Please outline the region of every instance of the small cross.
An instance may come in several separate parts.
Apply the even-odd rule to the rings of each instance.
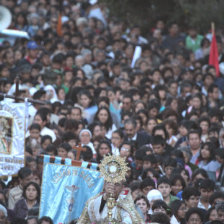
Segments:
[[[77,151],[76,157],[76,161],[77,159],[79,162],[80,156],[81,151],[86,151],[86,148],[81,147],[81,144],[77,145],[79,146],[74,146],[73,149]]]

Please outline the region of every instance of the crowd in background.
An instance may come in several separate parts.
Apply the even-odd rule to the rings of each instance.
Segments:
[[[19,96],[44,101],[45,105],[34,103],[29,105],[29,123],[26,135],[25,159],[26,164],[10,182],[6,183],[5,179],[0,180],[0,223],[52,224],[51,220],[48,216],[38,220],[41,179],[43,172],[43,163],[41,155],[52,155],[75,160],[77,154],[73,147],[80,144],[87,149],[81,153],[81,160],[100,163],[104,155],[115,154],[125,158],[130,168],[126,177],[126,188],[130,189],[135,203],[140,209],[146,223],[154,222],[161,223],[214,223],[224,223],[224,100],[223,96],[224,88],[224,57],[223,50],[224,36],[221,30],[217,29],[216,35],[219,58],[220,71],[218,75],[213,65],[208,65],[209,52],[212,35],[210,30],[200,35],[195,27],[178,27],[178,21],[170,24],[158,19],[144,36],[138,25],[131,25],[110,16],[105,5],[83,0],[64,0],[62,7],[62,28],[57,27],[60,10],[59,2],[55,0],[31,1],[27,0],[2,0],[0,4],[9,7],[13,17],[10,28],[28,32],[30,40],[22,38],[0,38],[0,92],[15,95],[15,79],[19,75]],[[141,55],[133,63],[133,57],[136,46],[141,46]]]

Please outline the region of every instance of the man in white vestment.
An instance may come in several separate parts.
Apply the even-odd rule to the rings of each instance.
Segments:
[[[139,214],[136,210],[129,190],[124,189],[123,182],[115,183],[105,182],[104,188],[103,192],[93,197],[88,200],[86,205],[78,222],[78,224],[99,224],[108,223],[108,210],[107,203],[108,197],[109,199],[112,194],[115,199],[115,205],[112,211],[112,216],[114,223],[133,224],[140,224],[144,223]]]

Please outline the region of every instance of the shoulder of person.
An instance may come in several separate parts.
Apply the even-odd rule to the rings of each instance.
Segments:
[[[19,194],[23,191],[22,190],[19,186],[20,185],[16,186],[9,191],[9,194],[14,195]]]

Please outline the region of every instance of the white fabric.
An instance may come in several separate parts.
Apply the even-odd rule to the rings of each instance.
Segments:
[[[180,224],[180,222],[178,222],[178,221],[174,215],[172,215],[170,222],[172,224]]]
[[[2,211],[5,216],[6,218],[7,216],[7,212],[6,208],[2,205],[0,203],[0,211]]]
[[[42,136],[47,135],[51,136],[52,140],[53,143],[56,139],[56,136],[53,130],[50,129],[46,127],[44,127],[41,131],[41,133],[40,133]]]
[[[96,217],[96,221],[99,222],[107,218],[108,209],[106,203],[105,205],[102,212],[100,213],[99,213],[101,202],[103,195],[101,195],[94,200],[90,201],[88,208],[88,212],[90,219],[90,220],[94,222]],[[132,221],[130,216],[125,210],[121,209],[122,224],[123,223],[128,224],[132,224]],[[112,217],[116,219],[117,219],[117,206],[115,206],[112,210],[113,215]],[[92,212],[92,208],[94,212],[93,214]],[[94,213],[94,217],[93,215]]]
[[[119,149],[112,144],[111,143],[112,150],[112,154],[118,156],[120,155]]]
[[[154,189],[150,191],[149,191],[147,195],[147,198],[149,202],[151,202],[155,200],[163,200],[163,197],[160,191],[155,189]]]
[[[88,129],[82,129],[79,134],[79,138],[80,138],[82,133],[84,132],[88,132],[90,136],[90,138],[92,138],[92,134],[90,130]]]
[[[26,120],[28,111],[26,107],[28,105],[24,103],[11,103],[4,100],[1,102],[2,108],[0,111],[0,169],[0,176],[5,176],[14,175],[18,173],[19,169],[24,166],[24,152],[26,125]]]
[[[53,86],[49,85],[48,85],[44,87],[44,89],[47,93],[47,95],[52,95],[51,99],[50,97],[50,102],[53,103],[59,100],[58,99],[58,98],[55,90]]]
[[[202,209],[207,210],[207,208],[202,204],[200,200],[199,199],[198,206],[197,207]],[[208,210],[211,206],[210,203],[208,206]]]
[[[105,135],[108,139],[111,139],[112,135],[112,133],[116,130],[118,129],[116,128],[115,124],[113,124],[111,129],[109,129]]]

